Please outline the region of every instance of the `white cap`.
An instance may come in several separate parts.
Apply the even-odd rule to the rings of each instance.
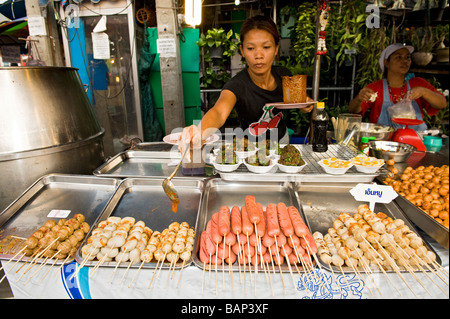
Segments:
[[[380,58],[379,59],[379,65],[382,72],[384,72],[384,60],[387,60],[391,54],[395,52],[400,49],[405,48],[411,53],[414,51],[414,47],[412,46],[406,45],[399,43],[394,43],[385,48],[381,54]]]

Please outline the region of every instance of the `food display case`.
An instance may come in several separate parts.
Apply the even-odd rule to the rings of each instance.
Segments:
[[[384,166],[374,174],[362,173],[353,167],[343,174],[328,174],[318,164],[320,160],[337,157],[349,160],[357,155],[339,145],[331,145],[329,152],[318,154],[308,150],[308,145],[298,145],[307,166],[298,173],[285,173],[279,170],[264,174],[252,173],[243,165],[233,172],[226,173],[217,171],[207,161],[211,174],[200,176],[184,176],[181,172],[172,180],[180,196],[179,212],[172,212],[170,199],[165,195],[162,186],[163,179],[171,173],[180,157],[172,148],[162,143],[148,143],[118,154],[96,170],[94,176],[48,176],[37,182],[5,211],[1,214],[2,238],[13,235],[25,239],[35,230],[30,223],[37,227],[45,221],[50,208],[85,212],[91,228],[77,250],[73,262],[64,264],[60,271],[61,282],[47,278],[42,285],[49,285],[53,293],[61,294],[60,285],[77,282],[74,286],[81,297],[134,298],[190,298],[219,297],[218,290],[222,289],[220,296],[226,298],[246,297],[246,288],[254,288],[254,296],[276,298],[283,295],[290,298],[387,298],[405,297],[410,298],[443,297],[447,292],[441,287],[449,282],[444,276],[448,269],[448,249],[421,223],[411,218],[397,200],[384,204],[376,204],[374,213],[381,213],[391,220],[401,220],[423,244],[425,249],[436,256],[434,263],[421,268],[380,268],[372,265],[368,268],[360,265],[354,268],[346,265],[340,268],[325,262],[310,241],[295,246],[294,239],[287,238],[283,248],[287,249],[290,239],[293,245],[290,252],[282,252],[289,258],[295,255],[296,250],[304,250],[310,258],[310,264],[297,254],[297,261],[270,264],[274,259],[258,264],[248,263],[245,271],[237,258],[226,260],[216,266],[201,260],[202,236],[213,222],[213,216],[225,206],[231,211],[238,206],[242,212],[248,196],[253,196],[266,215],[269,204],[283,203],[288,208],[294,206],[311,236],[320,232],[324,237],[343,212],[353,216],[364,203],[355,200],[350,191],[355,185],[378,183],[390,170]],[[154,232],[165,232],[172,223],[186,222],[195,234],[191,256],[186,260],[177,259],[174,264],[165,258],[163,263],[156,259],[139,262],[120,262],[116,260],[88,259],[81,249],[94,239],[94,232],[109,222],[112,218],[129,219],[142,222]],[[3,254],[1,259],[15,292],[20,296],[25,295],[23,280],[10,258],[12,254]],[[128,289],[120,289],[123,278],[130,282]],[[179,276],[176,282],[172,279],[174,270],[178,270]],[[29,226],[22,232],[22,221]],[[255,248],[264,244],[255,241]],[[36,288],[40,285],[30,280]],[[49,271],[48,265],[44,265],[44,270]]]

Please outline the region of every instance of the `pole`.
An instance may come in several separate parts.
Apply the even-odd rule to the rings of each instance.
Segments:
[[[180,128],[185,126],[185,120],[181,65],[180,50],[180,44],[178,32],[178,24],[174,1],[172,0],[157,0],[156,11],[159,47],[161,51],[159,53],[163,104],[165,128],[166,134],[170,134],[173,129]]]

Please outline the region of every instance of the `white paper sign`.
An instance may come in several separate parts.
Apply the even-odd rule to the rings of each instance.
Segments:
[[[69,210],[61,210],[53,209],[55,210],[51,210],[50,213],[46,216],[49,218],[65,218],[72,212]]]
[[[47,35],[45,24],[45,21],[44,17],[35,15],[35,16],[27,16],[29,35],[32,36]]]
[[[109,38],[107,34],[103,32],[91,32],[93,47],[93,55],[94,59],[109,59],[110,57],[110,45]]]
[[[375,183],[373,184],[358,184],[353,188],[349,191],[355,199],[355,200],[360,201],[369,202],[369,207],[372,212],[376,203],[389,203],[398,196],[397,192],[390,186],[386,185],[380,185]]]
[[[175,38],[159,38],[161,39],[157,39],[157,51],[160,55],[160,57],[176,57],[176,45]]]

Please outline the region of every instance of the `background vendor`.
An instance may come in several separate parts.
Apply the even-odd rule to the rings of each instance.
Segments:
[[[411,102],[416,114],[416,119],[423,120],[423,108],[431,116],[435,115],[441,109],[445,108],[447,103],[446,98],[424,79],[419,77],[405,78],[409,71],[411,64],[411,54],[415,49],[411,46],[406,46],[397,42],[387,47],[382,53],[379,59],[379,65],[383,74],[383,79],[374,82],[369,84],[361,90],[357,96],[349,103],[349,112],[354,113],[360,113],[363,117],[365,112],[370,110],[369,122],[396,127],[400,127],[399,125],[392,122],[387,108],[397,103],[406,97],[408,90]],[[427,129],[426,123],[409,127],[417,131],[423,131]]]

